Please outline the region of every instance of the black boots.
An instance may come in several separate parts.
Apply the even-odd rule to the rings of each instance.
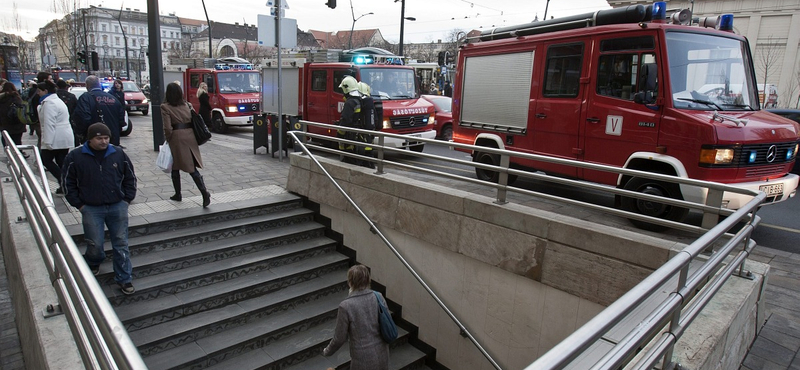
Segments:
[[[194,171],[196,172],[191,173],[191,176],[199,190],[200,190],[203,198],[203,203],[202,205],[205,209],[211,202],[210,198],[210,194],[207,189],[204,183],[203,177],[199,173],[199,171]]]
[[[169,198],[174,201],[178,201],[178,202],[182,201],[181,188],[180,176],[180,172],[177,170],[172,170],[171,173],[172,181],[175,192],[175,193],[176,194]]]

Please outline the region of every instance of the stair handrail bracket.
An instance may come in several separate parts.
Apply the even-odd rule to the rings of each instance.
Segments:
[[[148,369],[128,334],[83,258],[81,253],[57,213],[49,187],[43,165],[37,147],[30,145],[8,145],[4,148],[8,159],[8,167],[13,179],[30,227],[49,274],[50,280],[58,297],[60,307],[65,314],[82,359],[86,368],[97,369]],[[33,151],[39,174],[35,173],[22,155],[20,149]],[[7,132],[3,130],[2,135],[6,143],[13,143]]]

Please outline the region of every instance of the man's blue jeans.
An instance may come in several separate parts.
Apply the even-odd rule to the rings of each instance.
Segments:
[[[98,206],[85,205],[81,208],[82,220],[87,248],[84,257],[89,266],[98,266],[105,260],[105,253],[103,248],[104,236],[104,226],[108,227],[113,253],[113,267],[115,274],[115,281],[121,285],[132,281],[132,268],[128,244],[128,205],[124,200],[114,204]]]

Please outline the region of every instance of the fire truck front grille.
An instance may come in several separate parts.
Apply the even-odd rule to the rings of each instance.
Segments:
[[[787,157],[787,153],[794,150],[796,142],[789,142],[787,143],[775,143],[744,145],[738,152],[738,158],[734,158],[734,162],[740,166],[746,167],[784,164],[792,159]]]
[[[765,166],[754,168],[747,168],[745,172],[747,177],[764,177],[768,176],[779,175],[783,173],[784,165],[773,165],[771,166]]]
[[[428,124],[429,116],[423,115],[416,116],[395,117],[391,119],[391,124],[393,129],[402,129],[423,127]]]

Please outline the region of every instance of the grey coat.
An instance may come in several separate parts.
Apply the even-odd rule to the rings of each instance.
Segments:
[[[344,343],[349,338],[349,348],[351,360],[350,370],[388,370],[389,346],[383,340],[380,333],[378,318],[379,309],[376,298],[372,290],[367,289],[359,291],[355,291],[339,304],[336,329],[333,338],[323,352],[324,357],[334,354]],[[385,305],[384,298],[378,294]]]
[[[161,109],[164,133],[166,140],[169,144],[173,159],[173,170],[181,170],[188,173],[195,172],[195,167],[202,168],[203,164],[198,145],[193,132],[192,128],[178,129],[173,129],[173,125],[184,123],[191,123],[191,114],[190,107],[185,104],[175,106],[165,103],[161,105]]]

